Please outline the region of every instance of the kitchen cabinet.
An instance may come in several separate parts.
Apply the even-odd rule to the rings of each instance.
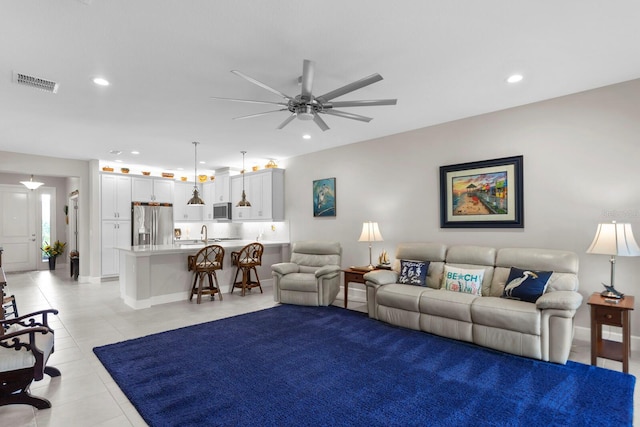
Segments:
[[[203,218],[203,207],[199,206],[191,206],[187,205],[187,201],[191,199],[193,192],[194,183],[176,182],[174,186],[175,199],[173,203],[174,217],[174,222],[187,221],[201,221]],[[202,190],[202,186],[198,184],[198,191],[206,204],[207,200],[203,198]],[[210,204],[205,206],[210,206]]]
[[[100,174],[101,213],[101,219],[110,219],[131,220],[131,178],[127,176],[108,174]]]
[[[225,172],[219,173],[216,170],[216,177],[214,182],[215,188],[215,203],[227,202],[231,202],[230,195],[230,181],[231,177],[229,172]]]
[[[101,277],[115,276],[119,275],[119,251],[116,247],[124,247],[131,246],[131,221],[103,220],[101,226]]]
[[[237,203],[241,200],[242,190],[242,175],[231,177],[231,197],[234,221],[280,221],[284,220],[284,169],[271,168],[255,172],[247,172],[245,175],[245,192],[248,200],[251,204],[251,208],[240,208],[236,207]]]
[[[136,202],[148,202],[169,203],[173,203],[174,199],[174,181],[166,178],[156,178],[136,177],[132,179],[132,200]]]
[[[215,192],[215,182],[207,182],[202,184],[202,191],[201,196],[206,204],[202,208],[202,220],[213,220],[213,204],[216,203]]]

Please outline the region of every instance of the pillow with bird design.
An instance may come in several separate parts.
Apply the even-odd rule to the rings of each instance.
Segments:
[[[535,303],[538,298],[543,295],[546,289],[548,281],[553,272],[549,271],[541,271],[527,270],[511,267],[510,273],[505,286],[502,297],[512,299]]]

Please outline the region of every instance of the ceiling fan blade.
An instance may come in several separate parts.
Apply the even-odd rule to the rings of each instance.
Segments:
[[[313,120],[323,132],[330,129],[324,120],[318,114],[314,112],[313,114],[314,116]]]
[[[296,118],[296,113],[293,113],[283,121],[277,128],[278,130],[282,129],[294,119]]]
[[[308,60],[303,60],[303,72],[301,80],[301,84],[302,88],[301,97],[305,99],[312,100],[312,89],[314,76],[315,62]]]
[[[275,110],[259,113],[243,116],[233,118],[233,120],[238,120],[250,118],[257,117],[276,112],[287,111],[289,110],[285,108],[283,109]]]
[[[248,100],[240,99],[228,98],[218,97],[212,96],[211,99],[230,101],[238,102],[251,103],[260,104],[279,105],[286,106],[289,104],[282,102],[263,101],[257,100]]]
[[[341,101],[331,102],[330,105],[332,107],[349,107],[372,106],[397,105],[397,99],[381,99],[379,100],[368,100],[346,101]],[[325,109],[326,107],[329,105],[325,105]]]
[[[232,70],[231,72],[241,77],[250,82],[267,90],[287,100],[288,101],[292,99],[291,97],[253,78],[244,74],[241,72],[236,70]]]
[[[340,117],[356,120],[365,122],[369,122],[373,119],[372,118],[359,115],[342,111],[332,109],[328,109],[323,111],[322,112],[322,113]]]
[[[380,75],[376,73],[346,85],[342,87],[329,92],[321,96],[316,97],[317,100],[321,102],[326,102],[343,95],[359,89],[379,81],[383,79]]]

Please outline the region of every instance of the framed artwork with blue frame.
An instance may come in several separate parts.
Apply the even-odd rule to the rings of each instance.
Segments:
[[[326,178],[313,181],[313,213],[314,217],[336,217],[336,178]]]

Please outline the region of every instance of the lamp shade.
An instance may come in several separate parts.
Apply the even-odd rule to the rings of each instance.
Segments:
[[[599,224],[593,241],[587,251],[587,253],[598,254],[603,254],[617,256],[640,256],[640,249],[634,238],[632,231],[631,224],[625,223],[614,223],[609,223]]]
[[[358,241],[362,242],[383,241],[383,237],[381,235],[378,224],[377,222],[367,221],[363,223],[362,231]]]

